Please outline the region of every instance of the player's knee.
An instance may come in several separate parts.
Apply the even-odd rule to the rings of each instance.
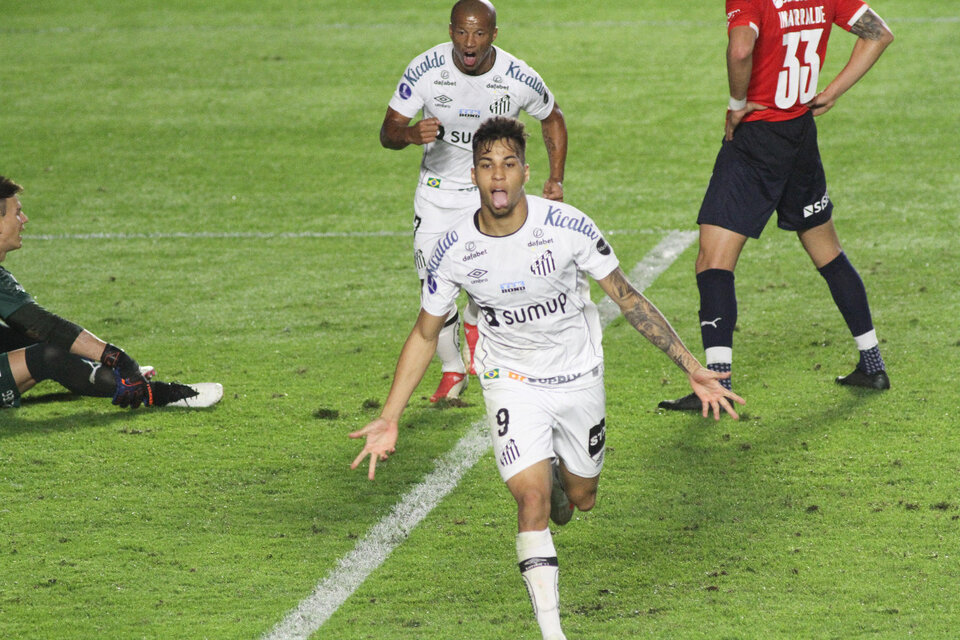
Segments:
[[[518,507],[518,514],[522,522],[531,521],[538,521],[544,519],[548,516],[550,508],[550,493],[538,488],[527,488],[515,495]]]
[[[68,354],[70,353],[59,347],[45,343],[40,343],[29,346],[24,350],[24,354],[26,366],[32,378],[38,382],[50,378],[51,374]]]
[[[567,492],[569,500],[581,511],[589,511],[596,505],[597,488],[595,485],[590,487],[584,487],[572,488]]]
[[[515,496],[519,508],[524,509],[534,509],[542,505],[549,505],[550,497],[549,492],[544,492],[541,488],[527,488],[520,492]]]

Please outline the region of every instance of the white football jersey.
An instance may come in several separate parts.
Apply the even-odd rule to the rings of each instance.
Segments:
[[[570,205],[527,195],[528,216],[522,228],[509,236],[495,237],[480,233],[474,215],[460,223],[438,243],[428,262],[429,272],[422,291],[422,308],[433,315],[444,316],[462,288],[480,305],[478,344],[475,353],[475,363],[483,385],[508,377],[548,388],[581,388],[595,383],[602,370],[603,360],[599,314],[589,295],[590,289],[586,275],[599,280],[610,274],[620,263],[590,217]]]
[[[422,108],[424,118],[437,117],[441,124],[441,136],[436,142],[425,145],[421,164],[420,185],[443,192],[466,190],[476,193],[470,177],[473,134],[483,121],[494,116],[517,117],[522,110],[538,120],[544,120],[553,110],[554,98],[538,74],[523,61],[495,46],[496,60],[490,71],[478,76],[465,75],[454,64],[452,42],[447,42],[432,48],[411,61],[399,82],[389,105],[394,111],[413,119]]]

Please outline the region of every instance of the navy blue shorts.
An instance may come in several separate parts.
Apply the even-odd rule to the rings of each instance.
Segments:
[[[827,194],[826,181],[817,143],[816,127],[812,114],[808,112],[801,117],[781,122],[754,121],[743,123],[735,129],[733,141],[723,141],[697,220],[698,224],[711,224],[757,239],[775,209],[778,215],[778,228],[798,232],[830,221],[833,205]]]

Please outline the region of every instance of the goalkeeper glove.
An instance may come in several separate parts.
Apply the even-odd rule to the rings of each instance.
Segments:
[[[113,404],[123,407],[137,408],[142,404],[149,406],[153,406],[153,390],[151,384],[143,376],[136,361],[119,348],[109,343],[101,356],[101,363],[113,369],[116,385],[116,389],[112,400]]]

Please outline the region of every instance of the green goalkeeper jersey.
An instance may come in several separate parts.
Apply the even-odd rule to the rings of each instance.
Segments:
[[[9,271],[0,266],[0,319],[5,319],[25,305],[33,302],[33,298],[28,294]]]

